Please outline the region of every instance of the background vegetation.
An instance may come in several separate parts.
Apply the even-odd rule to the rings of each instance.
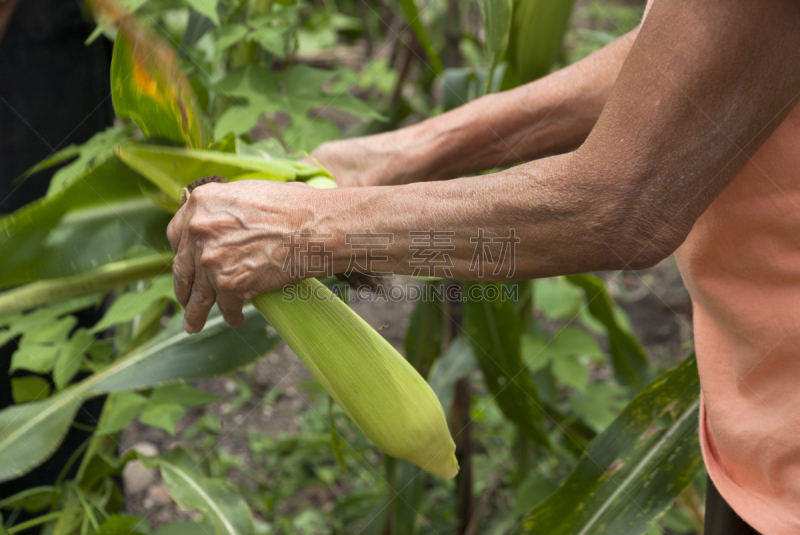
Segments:
[[[119,124],[85,143],[59,152],[32,170],[61,164],[46,198],[0,220],[0,282],[11,289],[0,295],[0,342],[19,345],[12,363],[15,406],[0,412],[0,479],[8,479],[41,463],[72,424],[82,401],[108,393],[101,419],[89,427],[93,433],[55,484],[0,499],[0,534],[34,527],[47,534],[141,534],[482,533],[693,533],[701,528],[703,483],[696,433],[698,381],[689,348],[671,346],[653,357],[633,335],[630,318],[608,293],[630,301],[629,285],[647,293],[654,275],[637,275],[633,285],[621,274],[580,275],[518,283],[520,302],[488,305],[480,302],[359,303],[355,306],[425,375],[446,409],[462,472],[447,482],[381,454],[306,373],[252,307],[243,328],[233,332],[215,315],[200,336],[188,337],[180,331],[181,311],[172,294],[171,255],[163,233],[182,186],[201,176],[217,173],[277,180],[305,180],[321,172],[293,162],[326,140],[387,130],[443,112],[485,94],[528,82],[589,54],[637,25],[644,2],[524,0],[400,0],[128,0],[125,4],[139,22],[127,33],[101,23],[92,39],[117,38],[111,84]],[[91,328],[76,328],[78,310],[105,306],[103,317]],[[141,96],[141,75],[155,82],[159,98]],[[145,73],[137,72],[131,41],[145,53]],[[444,286],[477,284],[437,279],[417,283]],[[16,521],[23,509],[40,515],[30,522]],[[139,31],[155,35],[138,42]]]

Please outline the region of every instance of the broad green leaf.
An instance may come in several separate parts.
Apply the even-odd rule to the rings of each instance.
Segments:
[[[588,379],[588,368],[574,356],[562,355],[554,359],[552,363],[552,371],[556,379],[569,386],[571,386],[582,392],[585,390]]]
[[[520,83],[527,83],[548,74],[560,51],[571,13],[574,0],[514,0],[513,17],[508,53],[509,61]]]
[[[529,372],[521,360],[520,351],[520,327],[513,303],[508,300],[467,299],[464,304],[464,327],[473,346],[475,356],[483,372],[487,386],[504,415],[518,426],[530,438],[540,445],[549,446],[549,441],[542,427],[544,416],[543,407]],[[500,282],[466,282],[465,295],[487,295],[486,291],[478,292],[470,291],[475,286],[496,286],[496,295],[501,295]]]
[[[224,480],[208,478],[204,476],[197,462],[184,449],[177,448],[155,457],[139,457],[145,467],[158,467],[173,499],[184,508],[202,511],[214,524],[216,535],[254,535],[255,531],[252,515],[246,503],[233,488]]]
[[[53,367],[56,358],[60,349],[58,345],[46,343],[20,343],[17,350],[13,353],[9,372],[13,372],[19,370],[26,370],[37,373],[44,374],[50,373]]]
[[[79,406],[85,399],[105,393],[135,390],[207,377],[227,372],[254,361],[274,346],[278,338],[267,336],[265,319],[249,305],[245,310],[245,326],[235,330],[230,328],[217,313],[211,318],[202,332],[191,336],[183,332],[178,321],[173,323],[161,334],[103,370],[47,399],[8,408],[0,412],[0,481],[5,481],[26,472],[46,459],[57,447],[66,433]]]
[[[144,145],[131,144],[117,149],[117,153],[124,162],[152,182],[176,203],[181,197],[183,187],[200,178],[213,175],[224,176],[233,181],[239,176],[256,172],[260,173],[264,179],[280,181],[291,181],[301,178],[327,174],[318,168],[283,160],[276,160],[211,151],[193,150]]]
[[[644,534],[672,503],[683,488],[695,475],[702,462],[698,441],[697,426],[699,399],[699,383],[695,357],[691,356],[655,381],[634,398],[613,423],[591,443],[589,449],[570,475],[550,497],[524,517],[520,532],[554,535]]]
[[[576,316],[582,304],[581,291],[572,284],[568,283],[563,277],[557,277],[553,278],[539,279],[535,281],[536,307],[549,319],[557,320],[560,319],[571,320]]]
[[[565,277],[570,282],[585,291],[588,311],[605,326],[608,332],[611,355],[616,377],[621,383],[630,385],[639,390],[648,384],[652,378],[645,350],[631,334],[620,326],[614,313],[613,301],[605,289],[603,281],[594,275],[580,274]]]
[[[263,111],[263,105],[260,103],[256,105],[244,104],[246,105],[233,105],[224,112],[216,122],[214,126],[214,135],[215,139],[219,140],[229,134],[233,134],[239,136],[250,132],[257,124],[260,116]]]
[[[427,31],[420,18],[420,13],[414,0],[400,0],[401,6],[405,14],[409,25],[413,30],[423,48],[428,59],[430,68],[437,74],[442,71],[442,62],[439,56],[434,49]]]
[[[518,487],[516,491],[515,502],[516,502],[514,511],[518,515],[524,514],[537,505],[541,503],[557,489],[556,485],[550,480],[538,474],[534,474],[527,477]]]
[[[591,383],[586,387],[585,391],[579,394],[570,396],[569,403],[575,413],[583,419],[590,427],[599,432],[607,427],[624,407],[626,401],[625,390],[617,385],[611,384],[607,381]]]
[[[423,288],[422,298],[415,304],[406,333],[405,344],[405,357],[424,379],[428,377],[428,373],[434,361],[440,354],[444,327],[444,315],[441,302],[435,298],[431,299],[425,298],[434,295],[433,289],[437,283],[431,282],[425,282],[427,288]]]
[[[246,26],[239,24],[228,24],[219,27],[215,32],[217,50],[221,52],[237,43],[246,36],[249,30]]]
[[[112,326],[130,321],[147,310],[153,303],[162,299],[174,300],[174,289],[173,278],[171,273],[155,277],[149,281],[149,286],[143,291],[133,290],[120,295],[106,312],[101,320],[91,329],[91,333],[98,333]]]
[[[206,118],[189,83],[180,67],[174,51],[163,40],[139,27],[134,33],[137,37],[132,41],[123,29],[117,33],[111,67],[111,91],[114,108],[118,116],[132,119],[147,137],[162,138],[192,148],[206,148],[212,140],[210,124]],[[213,0],[200,0],[213,4]]]
[[[185,414],[186,410],[182,405],[175,403],[149,403],[142,411],[140,417],[140,421],[144,424],[160,428],[166,431],[171,435],[175,435],[175,426],[178,422]]]
[[[482,0],[481,5],[484,17],[484,28],[487,54],[489,59],[488,75],[484,85],[484,93],[488,93],[492,87],[494,71],[506,52],[508,46],[512,20],[513,0]]]
[[[11,378],[12,398],[15,404],[20,404],[47,398],[50,394],[50,383],[45,379],[36,375],[30,375],[28,376]]]
[[[457,336],[450,344],[441,358],[437,359],[430,372],[429,383],[445,409],[451,407],[456,382],[465,377],[476,367],[476,361],[472,347],[466,336]]]
[[[217,10],[218,0],[187,0],[187,3],[196,11],[210,20],[216,25],[219,26],[220,22],[219,16]]]
[[[0,249],[4,253],[0,258],[0,287],[22,284],[44,278],[54,278],[77,274],[121,258],[132,249],[141,247],[170,250],[163,231],[170,215],[142,197],[143,188],[152,188],[148,183],[113,156],[107,156],[98,160],[83,174],[64,183],[61,189],[46,198],[34,202],[0,219]]]
[[[132,421],[147,404],[148,399],[142,395],[134,392],[123,392],[113,393],[107,398],[103,423],[97,429],[96,434],[112,434],[122,430]]]

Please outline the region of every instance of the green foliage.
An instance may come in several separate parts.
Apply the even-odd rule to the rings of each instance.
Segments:
[[[659,517],[694,476],[701,463],[697,432],[697,414],[699,403],[699,381],[694,357],[689,357],[672,370],[668,371],[638,395],[612,424],[595,440],[570,476],[548,499],[525,516],[520,532],[562,534],[615,533],[643,533]]]
[[[14,406],[0,413],[0,480],[33,468],[58,445],[83,399],[110,392],[94,437],[75,455],[79,476],[1,500],[3,513],[21,509],[43,514],[35,520],[53,535],[150,533],[146,520],[124,515],[122,495],[114,479],[132,459],[159,469],[175,501],[199,515],[197,521],[163,525],[155,534],[364,532],[449,533],[460,523],[454,483],[428,478],[411,464],[386,462],[359,429],[312,384],[297,435],[245,431],[247,458],[215,447],[225,435],[220,419],[207,412],[181,433],[178,423],[189,409],[218,400],[184,382],[225,373],[254,361],[277,343],[261,317],[250,307],[245,327],[233,332],[215,314],[201,334],[190,337],[180,332],[180,310],[173,296],[165,229],[185,185],[201,176],[220,174],[232,179],[327,182],[327,172],[291,161],[325,141],[338,138],[345,122],[371,132],[393,127],[406,117],[421,118],[439,109],[431,97],[435,72],[444,75],[442,108],[451,109],[476,98],[545,75],[556,65],[578,58],[637,25],[642,9],[620,4],[582,6],[575,14],[581,27],[571,30],[561,47],[573,3],[544,0],[484,0],[462,3],[459,49],[469,61],[465,67],[444,70],[446,1],[423,4],[402,0],[402,14],[384,3],[236,0],[128,0],[125,5],[153,26],[128,28],[118,33],[112,75],[113,99],[123,124],[50,156],[27,174],[68,161],[56,174],[46,197],[0,220],[0,285],[22,287],[0,294],[0,342],[18,344],[12,361]],[[464,302],[464,331],[454,338],[440,302],[417,303],[405,338],[406,357],[428,380],[445,409],[453,407],[454,386],[460,379],[469,382],[473,484],[483,512],[475,533],[509,533],[514,527],[546,533],[650,533],[654,518],[675,532],[697,528],[674,500],[701,463],[696,442],[697,379],[692,358],[647,386],[657,374],[601,280],[586,274],[535,281],[530,299],[517,302]],[[119,458],[113,447],[117,434],[135,419],[177,435],[186,448],[146,459],[133,452]],[[356,38],[368,41],[394,27],[408,28],[391,54],[383,51],[358,70],[333,60],[332,48]],[[222,418],[254,400],[259,392],[252,377],[238,374],[236,397],[228,400]],[[115,299],[94,327],[75,329],[74,312],[98,305],[109,294]],[[328,499],[322,506],[306,499],[307,493],[323,490]],[[615,23],[598,29],[584,28],[610,13]],[[262,402],[265,408],[282,398],[277,387]],[[483,11],[483,30],[470,17]]]

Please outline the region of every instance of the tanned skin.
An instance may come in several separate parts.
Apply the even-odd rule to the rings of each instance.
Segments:
[[[176,255],[174,267],[176,296],[186,309],[184,327],[189,332],[200,332],[215,301],[231,326],[242,324],[242,301],[293,282],[296,275],[284,270],[284,234],[298,231],[331,234],[324,242],[333,256],[333,272],[346,271],[354,251],[345,242],[345,233],[383,232],[395,235],[383,261],[371,264],[374,270],[413,274],[410,231],[452,230],[452,277],[473,280],[478,276],[469,268],[480,228],[488,236],[508,236],[512,228],[518,238],[513,279],[521,280],[595,270],[643,269],[669,256],[684,240],[697,219],[795,106],[800,92],[800,4],[794,0],[658,0],[641,28],[576,64],[543,79],[505,93],[485,97],[456,110],[395,133],[325,144],[313,154],[345,187],[330,191],[254,180],[199,187],[169,225],[168,236]],[[444,181],[438,180],[537,158],[499,173]],[[507,280],[505,265],[496,276],[489,265],[483,279]],[[542,158],[574,148],[573,152]]]

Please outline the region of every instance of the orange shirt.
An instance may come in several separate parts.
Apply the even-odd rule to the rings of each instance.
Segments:
[[[702,392],[700,408],[700,441],[706,467],[721,495],[746,522],[765,535],[800,534],[800,109],[798,105],[694,225],[685,243],[675,252],[679,268],[693,301],[695,345]]]

